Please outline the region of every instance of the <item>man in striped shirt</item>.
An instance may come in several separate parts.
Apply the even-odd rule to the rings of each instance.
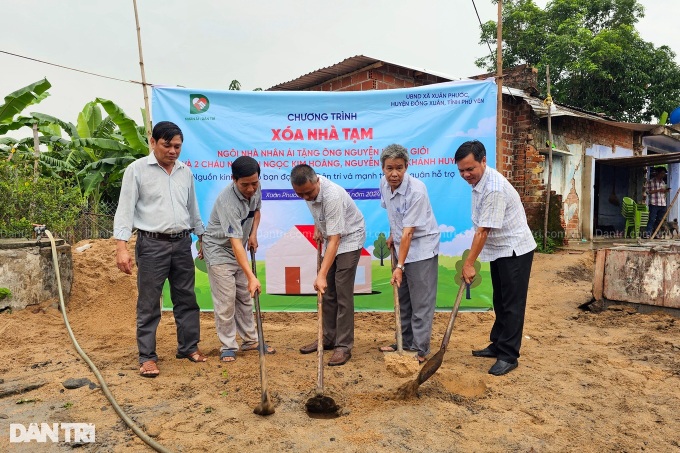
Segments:
[[[346,190],[337,184],[319,175],[308,165],[302,164],[293,167],[290,179],[294,190],[298,196],[306,201],[314,220],[314,238],[317,242],[325,240],[325,251],[320,268],[314,283],[314,288],[323,294],[323,331],[324,345],[318,345],[316,341],[299,349],[302,354],[314,353],[318,347],[335,350],[327,365],[332,366],[344,365],[350,358],[354,340],[354,283],[359,260],[366,237],[364,217]]]
[[[666,167],[656,167],[654,176],[648,181],[645,187],[649,202],[649,215],[646,230],[646,237],[650,237],[658,226],[666,212],[667,208],[667,192],[671,190],[667,187],[664,179],[666,175]]]
[[[478,256],[481,261],[489,261],[493,291],[493,304],[496,318],[490,334],[490,344],[484,349],[471,351],[474,356],[496,358],[496,363],[489,369],[489,373],[498,376],[506,374],[517,367],[522,335],[530,273],[536,243],[528,226],[524,209],[517,191],[500,173],[486,165],[486,150],[482,143],[476,140],[463,143],[456,152],[455,159],[460,175],[472,186],[472,220],[475,230],[470,252],[463,266],[462,274],[466,283],[471,283],[476,274],[474,264]]]

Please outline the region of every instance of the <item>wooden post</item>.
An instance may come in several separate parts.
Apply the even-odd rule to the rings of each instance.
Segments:
[[[503,111],[502,106],[503,69],[502,44],[502,0],[498,0],[497,15],[498,15],[497,24],[497,73],[496,77],[497,81],[497,101],[496,144],[496,169],[504,175],[503,160],[502,120],[502,115]]]
[[[150,115],[151,115],[149,104],[147,85],[145,75],[141,38],[141,31],[139,23],[137,5],[136,0],[133,0],[137,35],[138,47],[140,62],[139,60],[142,82],[146,115],[145,128],[150,151],[151,153],[150,142],[152,131]]]
[[[650,239],[654,239],[656,236],[658,232],[662,227],[671,209],[674,205],[678,197],[679,192],[680,194],[680,190],[679,188],[667,209],[659,224],[655,230],[650,238]],[[653,219],[648,219],[649,222]]]
[[[552,99],[550,93],[550,84],[549,65],[546,65],[547,89],[547,97],[545,102],[548,107],[547,126],[548,124],[548,146],[549,150],[548,154],[549,158],[548,165],[548,177],[546,189],[546,203],[544,220],[543,243],[543,250],[546,250],[548,227],[549,213],[550,205],[551,187],[552,165],[552,144],[551,117]]]
[[[38,179],[39,169],[40,149],[39,148],[40,144],[38,132],[38,126],[37,121],[32,125],[34,144],[34,164],[33,183],[37,183]]]

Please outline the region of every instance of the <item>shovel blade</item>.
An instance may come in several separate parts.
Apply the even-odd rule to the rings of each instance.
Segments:
[[[443,360],[446,350],[441,348],[434,356],[425,363],[418,374],[417,381],[419,385],[426,381],[439,369],[442,364]]]
[[[322,413],[328,414],[337,412],[340,408],[332,398],[321,394],[317,394],[317,395],[309,399],[308,400],[305,405],[307,411],[311,413]]]

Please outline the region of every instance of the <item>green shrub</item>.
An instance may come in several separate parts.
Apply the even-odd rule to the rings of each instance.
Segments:
[[[36,182],[33,181],[33,173],[32,162],[24,161],[2,161],[0,163],[0,222],[1,228],[0,237],[31,237],[33,229],[32,224],[44,224],[52,231],[63,231],[74,225],[83,205],[83,199],[75,181],[58,177],[39,176]]]
[[[543,236],[542,232],[534,232],[534,237],[537,244],[536,252],[539,253],[551,254],[555,252],[555,251],[562,241],[557,241],[548,235],[546,239],[546,244],[543,248]]]

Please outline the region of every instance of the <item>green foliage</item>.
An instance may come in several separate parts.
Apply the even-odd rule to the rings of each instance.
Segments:
[[[25,160],[8,161],[2,160],[0,164],[0,197],[3,201],[0,205],[0,221],[4,225],[0,235],[7,237],[31,237],[33,223],[46,224],[51,231],[64,231],[74,225],[82,207],[83,201],[78,188],[72,180],[39,176],[37,182],[33,183],[32,162]]]
[[[534,232],[534,237],[537,244],[536,252],[541,253],[547,254],[551,254],[555,252],[560,244],[548,235],[546,238],[546,244],[543,248],[543,236],[542,232]]]
[[[24,126],[25,122],[20,120],[16,115],[22,112],[25,108],[42,100],[49,95],[45,92],[52,86],[46,79],[42,79],[18,90],[11,93],[4,98],[4,102],[0,107],[0,134],[4,134],[9,130],[15,130]]]
[[[389,248],[387,246],[386,238],[385,234],[381,232],[378,237],[378,238],[374,243],[374,249],[373,254],[375,257],[380,259],[380,265],[384,267],[384,259],[390,256],[391,253]]]
[[[0,287],[0,301],[5,299],[6,298],[11,296],[11,291],[7,288],[2,287],[1,289]]]
[[[643,6],[636,0],[552,0],[543,11],[531,0],[506,0],[503,4],[503,60],[505,68],[525,63],[536,67],[539,72],[539,86],[545,91],[545,68],[550,65],[551,95],[559,102],[610,115],[621,121],[648,121],[680,105],[680,67],[675,61],[675,53],[667,46],[657,47],[641,38],[634,26],[643,14]],[[483,24],[480,42],[496,43],[496,23],[492,21]],[[477,60],[476,64],[490,71],[495,70],[496,56],[490,55]]]

